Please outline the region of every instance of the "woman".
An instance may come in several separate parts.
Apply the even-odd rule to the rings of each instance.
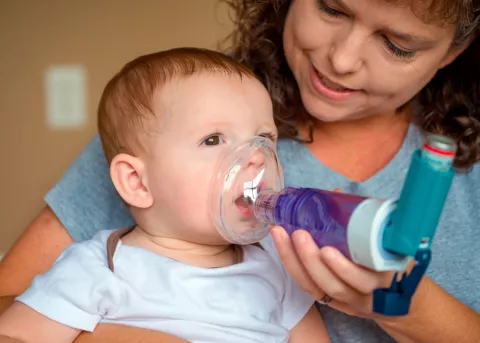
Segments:
[[[339,187],[346,191],[384,198],[398,195],[413,151],[422,143],[422,132],[442,133],[454,138],[460,146],[455,166],[471,170],[456,177],[433,245],[433,261],[414,297],[409,315],[397,318],[379,316],[371,313],[371,292],[388,281],[388,275],[368,271],[347,261],[333,248],[316,249],[309,236],[300,231],[290,240],[280,227],[273,232],[279,250],[289,271],[305,289],[328,304],[319,307],[334,342],[467,342],[480,341],[479,292],[480,274],[476,229],[480,204],[480,192],[470,185],[480,181],[480,169],[473,164],[479,159],[480,126],[479,63],[479,0],[394,1],[390,0],[336,0],[248,1],[229,1],[235,11],[237,27],[233,35],[233,55],[252,69],[267,86],[273,98],[280,134],[279,155],[284,168],[286,184],[330,189]],[[131,225],[131,219],[108,181],[108,172],[98,139],[94,139],[62,180],[45,198],[49,205],[31,225],[6,257],[0,270],[0,278],[10,275],[20,263],[24,269],[12,285],[4,284],[2,293],[14,294],[22,291],[34,275],[46,269],[71,240],[87,239],[97,230]]]

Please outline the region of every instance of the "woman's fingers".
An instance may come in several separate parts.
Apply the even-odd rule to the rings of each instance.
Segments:
[[[316,299],[320,299],[324,297],[325,293],[319,288],[310,276],[299,258],[290,238],[286,232],[282,227],[274,226],[271,231],[277,250],[284,265],[289,274],[293,277],[302,289],[311,295]]]
[[[322,260],[341,280],[361,293],[367,295],[372,293],[374,289],[387,286],[393,277],[394,273],[390,272],[378,272],[367,269],[352,262],[336,249],[330,247],[321,248],[320,256]]]
[[[333,299],[328,305],[344,312],[362,316],[370,316],[372,309],[372,293],[375,288],[389,286],[394,273],[389,272],[375,272],[355,264],[347,258],[339,251],[332,247],[324,247],[319,249],[309,233],[303,230],[298,230],[293,233],[291,239],[282,227],[273,227],[272,232],[277,250],[288,272],[306,292],[310,293],[315,299],[320,300],[326,295]]]
[[[302,230],[298,230],[292,235],[292,239],[299,258],[303,264],[310,277],[314,281],[316,286],[321,289],[327,294],[334,299],[341,302],[348,303],[357,302],[363,295],[355,289],[346,283],[332,270],[322,260],[321,256],[322,254],[308,232]]]

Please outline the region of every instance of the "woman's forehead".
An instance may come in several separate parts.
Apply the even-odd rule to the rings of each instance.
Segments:
[[[473,0],[396,0],[382,0],[395,5],[407,7],[423,22],[441,25],[456,24],[461,18],[462,12],[464,12],[469,2],[471,6]]]
[[[452,40],[454,33],[454,27],[451,23],[456,17],[453,13],[456,9],[453,4],[461,0],[319,0],[351,17],[358,19],[358,22],[372,30],[384,33],[397,38],[401,41],[413,43],[420,46],[430,46],[435,45],[437,41],[445,39]]]

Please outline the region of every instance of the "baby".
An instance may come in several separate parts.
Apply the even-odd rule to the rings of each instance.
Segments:
[[[321,318],[314,306],[314,299],[299,289],[283,268],[270,237],[263,239],[259,245],[233,246],[219,234],[209,215],[208,195],[213,181],[215,168],[223,154],[234,145],[262,136],[275,140],[276,132],[269,93],[248,69],[221,53],[196,48],[180,48],[139,57],[126,65],[106,86],[99,105],[98,116],[99,131],[114,186],[131,211],[136,223],[134,228],[100,232],[91,240],[74,244],[67,249],[48,272],[35,278],[31,286],[0,318],[0,342],[8,337],[27,342],[71,342],[83,331],[93,331],[98,323],[113,323],[158,330],[173,334],[192,342],[301,342],[328,342],[329,338]]]

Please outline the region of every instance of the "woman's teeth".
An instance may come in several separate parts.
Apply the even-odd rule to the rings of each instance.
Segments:
[[[317,72],[317,75],[324,84],[328,87],[333,90],[340,91],[344,91],[349,90],[349,89],[335,83],[327,79],[321,75]]]
[[[322,82],[328,87],[334,90],[341,91],[348,90],[348,89],[332,82],[327,79],[323,78],[322,77]]]

